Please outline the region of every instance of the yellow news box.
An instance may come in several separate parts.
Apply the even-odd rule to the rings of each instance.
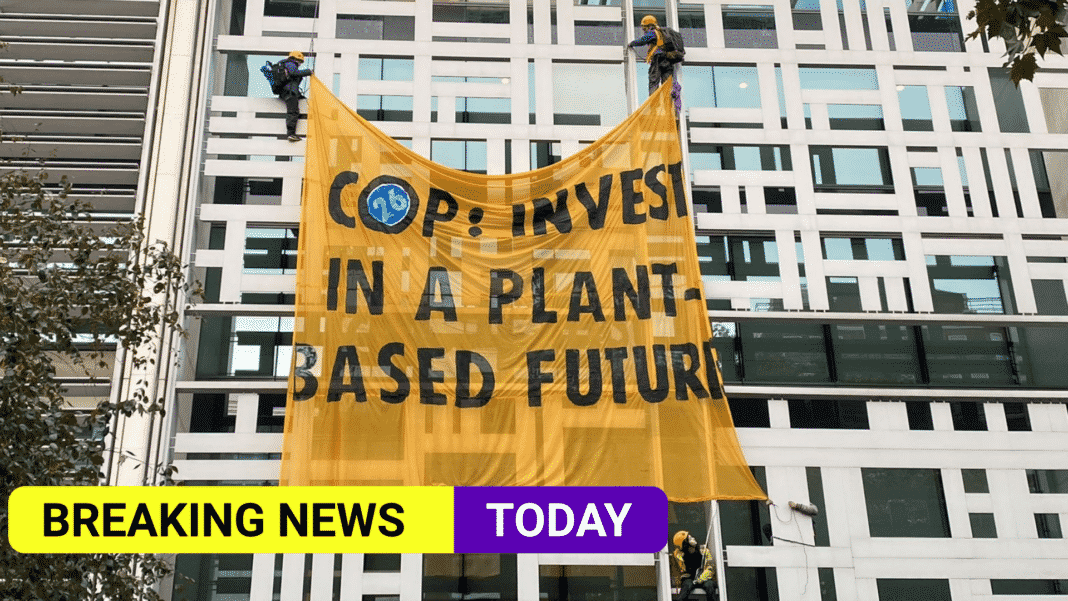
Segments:
[[[355,487],[20,487],[9,499],[9,542],[20,553],[195,553],[209,550],[215,553],[323,553],[364,552],[387,553],[410,552],[452,553],[454,538],[453,487],[437,486]]]

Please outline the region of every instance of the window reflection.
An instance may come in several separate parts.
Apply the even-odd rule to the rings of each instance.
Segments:
[[[682,68],[682,80],[685,85],[683,100],[688,107],[761,108],[759,79],[756,66],[692,65],[684,64]]]
[[[853,192],[858,191],[893,192],[893,183],[890,168],[888,151],[886,147],[849,147],[809,146],[813,178],[813,183],[817,192]]]
[[[899,86],[897,88],[900,109],[904,131],[933,131],[933,122],[927,90],[925,86]]]
[[[618,64],[573,63],[553,62],[552,67],[553,97],[553,117],[555,125],[574,125],[613,126],[619,124],[626,115],[626,106],[623,74]],[[647,65],[639,64],[639,69],[645,70]],[[646,87],[639,85],[639,90]]]
[[[950,118],[951,127],[953,131],[982,132],[979,117],[974,88],[969,86],[946,86],[945,91]]]
[[[485,140],[455,140],[433,139],[431,143],[431,160],[445,166],[460,170],[483,174],[487,173],[487,144]]]
[[[756,5],[728,5],[722,6],[722,15],[725,47],[730,48],[777,48],[777,38],[773,7]]]

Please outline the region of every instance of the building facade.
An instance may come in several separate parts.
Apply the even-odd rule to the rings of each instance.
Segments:
[[[274,485],[277,479],[290,352],[304,144],[285,141],[284,104],[272,95],[258,67],[297,49],[317,75],[343,101],[410,149],[450,167],[493,174],[536,169],[572,154],[624,119],[628,110],[627,74],[634,70],[633,95],[643,99],[645,66],[621,52],[645,13],[680,29],[687,43],[687,62],[682,68],[684,144],[702,273],[732,412],[746,457],[774,505],[744,502],[672,505],[670,529],[685,528],[716,548],[722,599],[783,601],[1056,599],[1068,593],[1068,552],[1061,527],[1068,517],[1068,374],[1058,358],[1068,342],[1068,130],[1068,69],[1050,55],[1033,83],[1011,85],[998,41],[967,40],[969,6],[941,1],[793,0],[637,2],[630,24],[618,2],[383,0],[111,0],[120,21],[144,33],[116,44],[129,51],[149,43],[152,56],[131,67],[109,49],[98,66],[119,80],[93,78],[94,94],[111,94],[81,131],[65,115],[92,110],[54,88],[40,103],[4,108],[3,120],[46,117],[81,161],[112,159],[73,178],[76,185],[123,186],[121,210],[148,212],[152,229],[186,256],[206,295],[188,308],[190,334],[172,371],[159,374],[171,410],[163,424],[131,424],[128,446],[178,467],[177,478],[190,485]],[[662,555],[616,555],[599,555],[182,555],[167,591],[175,601],[664,600],[670,571]],[[11,5],[20,5],[30,44],[77,6],[42,0],[6,3],[0,22],[12,28]],[[10,59],[43,79],[86,58],[74,50],[62,56],[31,54]],[[821,511],[813,519],[788,508],[790,501],[816,504]],[[137,483],[138,474],[115,472],[114,483]],[[123,115],[129,94],[141,99]]]

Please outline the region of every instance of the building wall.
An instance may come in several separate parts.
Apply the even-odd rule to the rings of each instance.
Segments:
[[[1068,145],[1062,117],[1067,80],[1057,59],[1017,92],[1004,78],[997,42],[963,41],[965,7],[944,3],[846,2],[689,3],[670,15],[687,39],[687,63],[681,73],[698,247],[729,396],[743,447],[775,505],[736,503],[672,508],[671,526],[720,535],[728,599],[989,599],[1011,590],[1061,595],[1068,577],[1067,549],[1051,524],[1068,520],[1065,378],[1059,359],[1065,336],[1067,261],[1063,164]],[[204,75],[167,90],[203,104],[178,139],[186,145],[190,260],[207,296],[189,310],[191,330],[174,384],[172,454],[187,484],[271,485],[277,477],[289,352],[304,145],[284,140],[283,103],[271,96],[257,67],[296,48],[308,55],[318,77],[344,101],[415,151],[450,166],[489,173],[517,172],[558,160],[597,138],[627,114],[621,46],[637,32],[620,26],[621,7],[545,2],[205,0],[207,44],[189,51],[189,69]],[[266,555],[183,557],[173,599],[309,599],[572,598],[652,599],[667,567],[652,556],[609,555],[468,557]],[[822,513],[814,520],[789,510],[787,501],[816,502]],[[638,7],[634,13],[667,16],[663,6]]]

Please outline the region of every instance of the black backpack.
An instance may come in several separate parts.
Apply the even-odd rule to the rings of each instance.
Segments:
[[[272,93],[277,94],[281,94],[284,89],[284,85],[289,81],[290,76],[284,65],[284,60],[274,63],[268,62],[260,69],[268,81],[271,87]]]
[[[661,30],[664,43],[664,52],[666,57],[670,62],[674,63],[683,62],[685,54],[684,41],[680,32],[672,28],[662,27]]]

